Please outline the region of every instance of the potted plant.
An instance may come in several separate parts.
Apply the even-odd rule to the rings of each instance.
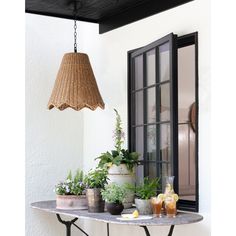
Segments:
[[[114,109],[116,116],[116,127],[114,131],[115,150],[109,151],[103,153],[98,157],[94,160],[99,160],[98,166],[102,168],[108,168],[108,173],[109,183],[114,182],[118,184],[122,185],[126,183],[133,184],[135,183],[135,166],[137,165],[138,161],[139,154],[136,152],[130,152],[122,147],[124,142],[124,134],[121,124],[122,124],[120,115],[116,109]],[[125,208],[131,207],[133,202],[134,197],[132,194],[128,194],[123,203]]]
[[[101,192],[103,200],[105,200],[106,204],[106,208],[109,213],[113,215],[118,215],[123,211],[124,207],[122,203],[125,197],[126,191],[125,192],[125,187],[119,185],[115,183],[112,183],[105,186],[105,187]]]
[[[83,171],[78,170],[73,178],[71,171],[69,173],[65,181],[58,183],[55,187],[55,191],[57,195],[56,198],[56,204],[57,208],[62,209],[88,209],[86,196],[85,193],[85,187],[86,187],[83,181],[84,175],[83,176]]]
[[[135,193],[135,204],[139,214],[143,215],[147,215],[152,214],[151,197],[153,197],[157,195],[157,190],[160,186],[159,181],[160,179],[158,178],[150,179],[147,177],[145,177],[143,181],[143,183],[141,183],[135,186],[133,185],[129,185],[126,187]]]
[[[85,176],[86,190],[86,195],[88,203],[88,211],[91,212],[104,212],[104,207],[105,203],[101,195],[101,188],[102,190],[107,182],[108,177],[107,176],[107,170],[102,168],[97,168],[94,170],[90,170],[86,177]]]

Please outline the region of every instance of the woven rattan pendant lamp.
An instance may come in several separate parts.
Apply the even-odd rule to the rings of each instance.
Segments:
[[[63,58],[60,66],[54,86],[48,105],[48,109],[52,109],[54,107],[58,108],[59,110],[63,110],[69,107],[74,109],[78,111],[85,107],[94,110],[98,107],[104,109],[104,103],[100,94],[90,62],[87,54],[77,52],[77,35],[76,28],[77,30],[76,19],[76,12],[75,10],[74,30],[74,53],[66,53]],[[75,2],[75,8],[73,9],[77,10],[76,1]]]

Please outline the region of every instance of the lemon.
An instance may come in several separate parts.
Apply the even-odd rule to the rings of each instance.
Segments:
[[[112,166],[112,162],[108,162],[110,163],[107,163],[107,167],[110,168]]]
[[[163,201],[164,201],[165,197],[165,195],[161,193],[161,194],[158,195],[157,198]]]
[[[134,218],[138,218],[139,214],[139,213],[136,209],[132,214]]]
[[[173,197],[176,202],[180,199],[179,198],[177,194],[174,194]]]

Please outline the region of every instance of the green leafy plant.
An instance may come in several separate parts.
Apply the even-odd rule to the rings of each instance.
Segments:
[[[69,173],[65,181],[58,183],[55,187],[54,191],[59,195],[80,195],[85,194],[85,189],[86,187],[84,181],[84,175],[83,171],[79,170],[77,170],[75,175],[73,178],[71,171]]]
[[[104,187],[107,183],[108,178],[107,175],[108,173],[106,169],[102,168],[97,168],[94,170],[90,170],[84,180],[85,183],[87,188],[104,188]]]
[[[114,110],[116,114],[116,126],[114,131],[115,149],[110,152],[108,151],[104,153],[103,153],[98,157],[94,160],[99,160],[99,162],[98,166],[102,168],[108,168],[113,164],[117,165],[118,167],[121,163],[126,165],[128,170],[133,171],[134,166],[138,163],[138,159],[139,155],[137,152],[129,152],[129,151],[122,148],[122,146],[124,142],[124,133],[122,130],[122,126],[121,118],[117,110],[115,108]]]
[[[106,185],[104,189],[101,190],[102,198],[108,203],[122,203],[126,195],[126,188],[115,183],[111,183],[111,184]]]
[[[126,188],[134,192],[136,197],[140,199],[147,200],[154,196],[156,196],[157,192],[157,190],[160,186],[159,182],[160,180],[160,178],[149,179],[148,177],[145,177],[143,181],[144,182],[137,185],[126,184]]]

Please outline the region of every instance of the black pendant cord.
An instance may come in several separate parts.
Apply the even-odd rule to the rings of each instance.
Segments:
[[[74,52],[77,53],[77,30],[76,32],[77,28],[77,23],[75,18],[74,23]]]
[[[77,2],[78,1],[74,0],[74,52],[77,53],[77,22],[76,17],[77,9],[78,5],[77,7]]]

